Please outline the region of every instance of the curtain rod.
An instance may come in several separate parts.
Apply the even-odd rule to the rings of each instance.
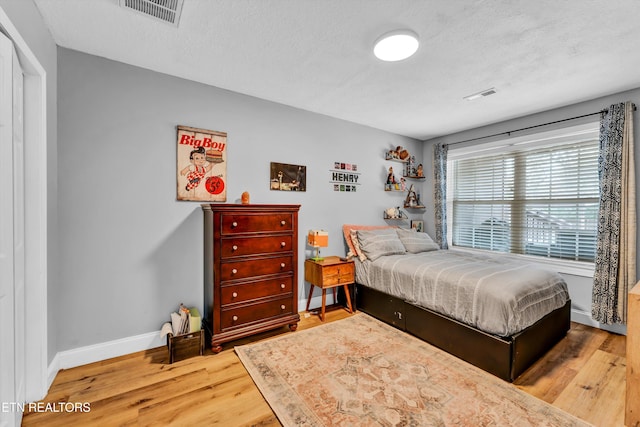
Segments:
[[[600,114],[609,112],[606,108],[597,112],[591,113],[569,118],[541,124],[522,128],[510,131],[507,131],[485,136],[444,144],[445,145],[454,145],[466,142],[468,142],[504,135],[509,136],[513,133],[553,124],[569,121]],[[636,111],[636,106],[637,105],[633,104],[633,110]]]

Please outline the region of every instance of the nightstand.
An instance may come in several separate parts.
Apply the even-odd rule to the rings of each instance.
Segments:
[[[350,313],[353,313],[349,289],[348,285],[355,283],[355,266],[353,261],[344,261],[336,256],[330,256],[316,262],[310,258],[305,261],[305,281],[309,282],[311,285],[306,307],[306,311],[308,311],[314,288],[316,286],[322,288],[322,303],[320,315],[320,319],[324,322],[326,303],[326,290],[332,287],[335,300],[336,288],[343,285],[347,301],[347,307]]]

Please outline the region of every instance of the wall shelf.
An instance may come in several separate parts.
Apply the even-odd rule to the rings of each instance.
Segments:
[[[409,160],[402,160],[402,159],[390,156],[389,153],[386,153],[385,156],[385,160],[397,162],[405,164],[409,162]]]
[[[403,190],[400,186],[400,184],[385,184],[384,191],[391,192],[400,192],[402,193],[408,191],[405,189]],[[398,185],[399,188],[395,188],[395,185]]]
[[[401,211],[403,210],[398,210],[400,216],[389,216],[386,211],[383,211],[383,219],[388,220],[405,220],[409,219],[405,212]]]
[[[414,189],[414,184],[406,185],[405,180],[410,179],[420,181],[424,180],[425,176],[419,176],[417,173],[421,171],[421,164],[419,169],[415,169],[415,157],[411,156],[403,160],[387,152],[385,155],[385,160],[403,164],[402,172],[402,183],[396,182],[395,177],[391,180],[393,172],[392,167],[389,168],[389,173],[384,188],[385,192],[391,192],[402,193],[406,195],[403,205],[404,209],[417,212],[427,209],[424,205],[419,204],[420,200],[418,194]],[[383,218],[386,220],[405,220],[409,219],[407,213],[402,211],[397,207],[397,216],[391,216],[384,210]],[[412,205],[408,203],[418,202],[418,204]]]

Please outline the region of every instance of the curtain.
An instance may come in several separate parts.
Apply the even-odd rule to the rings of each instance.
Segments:
[[[633,128],[633,104],[628,102],[624,104],[615,104],[610,106],[607,112],[601,115],[600,126],[599,176],[600,194],[596,256],[592,298],[592,319],[605,324],[626,323],[628,294],[636,280],[636,234],[635,179]]]
[[[434,144],[434,151],[434,207],[435,211],[436,241],[442,249],[448,249],[447,238],[446,196],[447,152],[448,154],[448,146],[443,144]]]

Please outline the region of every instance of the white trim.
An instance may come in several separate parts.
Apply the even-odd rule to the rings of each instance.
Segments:
[[[572,126],[566,126],[543,132],[535,132],[515,137],[501,137],[490,142],[465,145],[458,147],[449,147],[447,164],[456,160],[471,158],[500,153],[552,146],[565,142],[591,141],[598,139],[599,131],[599,122],[595,119],[590,119],[588,122]],[[595,268],[593,262],[575,261],[531,255],[503,253],[507,256],[511,256],[517,259],[540,264],[561,273],[590,278],[594,276]],[[447,229],[451,230],[447,235],[447,242],[449,247],[461,250],[478,251],[486,253],[498,253],[493,251],[453,246],[453,215],[447,214]],[[453,212],[453,185],[447,185],[446,203],[447,212]]]
[[[313,295],[310,304],[310,311],[313,311],[321,309],[322,301],[322,295],[320,291],[316,292],[314,288],[315,297]],[[333,298],[333,292],[327,291],[326,296],[326,306],[332,305],[338,303],[337,298],[337,289],[336,292],[336,299]],[[299,313],[301,316],[305,313],[304,308],[305,308],[307,303],[307,298],[301,300],[300,298],[298,301],[298,307],[302,307],[303,309],[299,309]],[[306,295],[309,293],[302,292]]]
[[[560,273],[568,274],[578,276],[589,278],[593,278],[595,271],[595,264],[593,263],[576,261],[558,259],[556,258],[547,258],[529,255],[516,255],[514,256],[519,257],[529,262],[534,262],[544,264]]]
[[[25,74],[25,133],[24,137],[25,149],[25,158],[31,159],[25,166],[25,177],[29,177],[25,184],[25,227],[26,273],[25,279],[26,303],[28,308],[26,328],[26,401],[41,400],[47,394],[47,339],[48,335],[47,316],[47,185],[47,141],[46,72],[36,57],[2,8],[0,6],[0,27],[13,42]]]
[[[54,360],[58,366],[54,366],[50,367],[50,375],[53,370],[57,373],[57,369],[67,369],[128,354],[151,349],[166,345],[160,337],[160,332],[156,331],[138,335],[82,347],[57,353]]]
[[[49,365],[47,371],[47,388],[48,390],[51,386],[60,369],[60,361],[59,354],[56,354],[52,361]]]
[[[454,146],[450,146],[447,157],[449,161],[488,155],[497,152],[502,153],[506,152],[526,150],[530,148],[540,148],[557,145],[566,142],[574,143],[580,141],[587,141],[599,138],[599,120],[596,118],[587,123],[555,129],[550,131],[529,133],[525,135],[514,137],[501,137],[490,142],[478,143],[470,145]]]
[[[596,321],[591,317],[591,313],[583,310],[572,308],[571,311],[571,321],[589,326],[600,329],[617,334],[626,335],[627,331],[627,326],[618,324],[612,325],[608,325],[602,324]]]
[[[25,157],[33,160],[36,166],[25,164],[25,175],[30,177],[25,182],[25,232],[27,267],[26,280],[27,312],[29,319],[26,323],[27,333],[27,392],[27,402],[42,398],[47,394],[46,379],[48,344],[47,305],[48,270],[47,261],[47,191],[41,190],[48,187],[47,182],[46,91],[46,76],[25,75],[25,123],[30,123],[25,128]]]
[[[141,351],[153,349],[159,347],[165,346],[166,342],[161,338],[158,331],[147,333],[82,347],[57,353],[48,368],[48,376],[47,387],[50,387],[60,369],[68,369],[92,363]],[[603,325],[593,320],[588,312],[574,308],[571,308],[571,321],[621,334],[626,334],[626,327],[619,325]],[[321,298],[313,298],[312,303],[316,300]]]
[[[594,263],[565,260],[553,258],[547,258],[539,256],[508,253],[450,245],[450,249],[473,253],[480,253],[488,255],[504,257],[531,263],[541,264],[541,267],[561,273],[590,278],[593,278],[595,269]]]

